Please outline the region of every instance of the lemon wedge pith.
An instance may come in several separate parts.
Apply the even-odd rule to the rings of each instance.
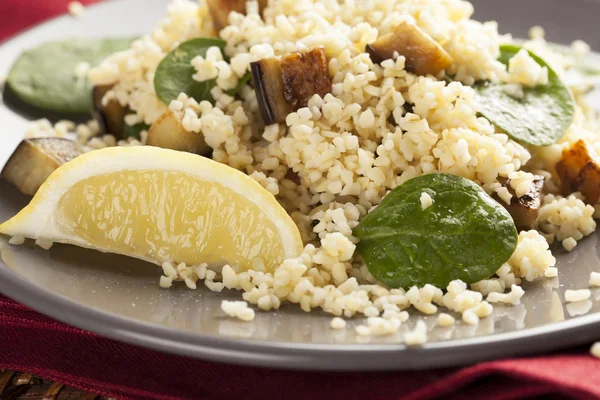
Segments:
[[[14,217],[0,226],[0,233],[37,239],[41,238],[134,257],[158,264],[167,261],[184,262],[189,265],[227,262],[248,268],[256,257],[260,257],[270,270],[287,258],[296,257],[301,253],[303,245],[296,225],[272,195],[249,177],[241,172],[206,158],[191,154],[151,147],[130,147],[126,148],[109,148],[84,154],[56,170],[39,190],[29,205]]]

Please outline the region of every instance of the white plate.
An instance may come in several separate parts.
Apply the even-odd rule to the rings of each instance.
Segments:
[[[259,312],[255,321],[246,323],[225,318],[220,310],[221,299],[239,299],[239,293],[228,292],[217,294],[204,290],[192,291],[183,289],[161,290],[157,284],[159,273],[155,267],[135,260],[57,245],[49,253],[33,246],[8,246],[6,238],[0,238],[0,252],[4,264],[0,264],[0,291],[22,303],[59,320],[123,341],[164,351],[217,361],[290,368],[353,370],[438,368],[496,358],[518,356],[591,342],[600,337],[600,305],[593,301],[564,307],[565,321],[553,322],[550,316],[550,301],[553,291],[563,297],[564,290],[585,288],[591,271],[600,271],[600,263],[597,247],[599,236],[595,234],[581,242],[574,253],[558,252],[560,279],[550,279],[526,285],[527,292],[521,305],[514,307],[495,306],[494,314],[475,326],[458,325],[451,328],[436,327],[429,332],[430,342],[421,349],[406,349],[396,337],[373,338],[369,343],[359,342],[352,328],[362,321],[351,321],[346,331],[332,331],[329,327],[331,316],[318,312],[306,314],[294,306],[284,306],[279,311],[270,313]],[[39,26],[3,44],[0,48],[0,73],[5,73],[21,51],[48,40],[74,36],[127,36],[149,32],[165,11],[166,2],[162,0],[115,0],[90,7],[81,19],[65,16]],[[595,16],[600,15],[600,4],[586,1],[562,2],[540,0],[525,2],[515,0],[502,2],[479,1],[479,15],[496,15],[507,20],[502,31],[510,30],[510,22],[521,35],[525,26],[546,22],[551,36],[575,13],[589,16],[587,22],[579,17],[578,28],[583,38],[595,33]],[[0,105],[0,164],[5,161],[21,139],[26,120],[20,115]],[[0,183],[0,223],[14,215],[28,200],[5,183]],[[555,14],[539,14],[546,18],[515,21],[512,14],[517,3],[528,10],[541,4],[554,4]],[[429,327],[435,326],[435,317],[427,317],[426,321]],[[593,290],[593,300],[600,298],[600,291]],[[568,43],[576,37],[566,36],[563,41]]]

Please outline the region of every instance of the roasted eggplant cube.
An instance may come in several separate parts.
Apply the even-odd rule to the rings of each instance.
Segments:
[[[207,3],[212,20],[216,31],[218,32],[228,25],[228,18],[230,13],[235,11],[242,14],[246,14],[246,0],[207,0]]]
[[[15,186],[23,193],[30,196],[33,196],[50,175],[54,171],[63,164],[82,154],[83,150],[79,144],[71,140],[59,138],[39,138],[35,139],[27,139],[23,141],[12,155],[2,171],[2,177]]]
[[[190,132],[185,129],[182,124],[183,113],[168,110],[157,119],[151,126],[148,132],[147,144],[151,146],[159,147],[173,150],[182,151],[198,154],[206,154],[210,151],[210,147],[206,144],[202,133]]]
[[[281,58],[274,58],[264,59],[251,64],[253,83],[256,90],[259,107],[263,120],[266,125],[284,121],[288,114],[306,106],[311,97],[317,94],[324,96],[331,91],[332,86],[328,71],[327,60],[324,49],[320,48],[306,52],[289,54]]]
[[[295,110],[306,107],[310,98],[317,94],[322,97],[331,92],[332,86],[331,80],[329,76],[327,61],[325,50],[321,48],[317,48],[307,52],[301,53],[293,53],[283,57],[281,63],[281,67],[285,99],[291,106]]]
[[[500,199],[497,194],[493,196],[499,203],[505,207],[512,217],[518,230],[530,230],[534,228],[540,210],[542,192],[545,180],[542,176],[536,175],[534,180],[532,189],[522,197],[517,197],[515,191],[510,185],[510,179],[501,180],[502,185],[507,188],[512,196],[510,205],[504,201]]]
[[[125,107],[124,107],[115,99],[110,100],[105,106],[102,101],[107,92],[112,89],[113,85],[94,86],[92,93],[94,109],[93,112],[95,118],[99,123],[101,132],[104,134],[112,134],[118,139],[122,139],[126,122],[124,120],[129,110]]]
[[[207,0],[207,3],[213,24],[217,32],[221,31],[224,28],[229,25],[228,19],[231,12],[236,12],[246,15],[246,0]],[[268,0],[257,0],[259,4],[259,9],[261,13],[268,4]]]
[[[366,46],[366,52],[370,55],[373,62],[380,63],[386,60],[395,58],[396,53],[406,58],[405,67],[407,71],[420,75],[436,75],[450,66],[453,61],[450,55],[432,38],[420,28],[413,24],[403,22],[392,32],[384,35],[379,38],[373,43]]]
[[[277,58],[270,58],[251,63],[253,85],[256,91],[259,108],[263,120],[266,125],[270,125],[277,122],[283,122],[289,113],[293,111],[291,105],[285,100],[283,82],[281,67],[281,60]]]
[[[565,196],[574,192],[582,192],[586,203],[593,205],[597,204],[600,199],[600,162],[594,152],[584,141],[580,139],[570,147],[564,150],[562,154],[561,159],[556,166],[556,171],[561,181],[561,191]]]

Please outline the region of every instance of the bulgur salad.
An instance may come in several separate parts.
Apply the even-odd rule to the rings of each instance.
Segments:
[[[168,5],[166,18],[151,33],[140,38],[104,39],[74,39],[50,43],[22,54],[7,79],[7,87],[20,99],[41,109],[77,113],[93,110],[94,119],[87,123],[36,121],[29,125],[24,140],[3,169],[2,177],[34,200],[0,229],[16,246],[29,237],[48,250],[54,241],[127,255],[162,265],[161,287],[168,288],[179,282],[194,290],[201,281],[212,291],[240,290],[241,301],[223,301],[222,311],[245,322],[254,319],[256,310],[277,310],[284,302],[297,304],[305,311],[320,310],[332,316],[331,329],[345,329],[347,318],[367,317],[355,330],[359,336],[394,335],[411,314],[437,315],[438,326],[452,326],[456,319],[473,326],[491,314],[495,304],[519,305],[528,282],[558,277],[553,251],[574,251],[578,242],[595,231],[600,210],[600,119],[596,110],[585,102],[585,94],[600,81],[600,72],[585,61],[590,49],[583,41],[574,42],[569,51],[545,42],[543,28],[533,27],[526,42],[499,33],[496,22],[475,22],[471,3],[460,0],[200,0],[174,0]],[[427,340],[427,325],[421,320],[401,337],[404,345],[423,345]],[[565,293],[565,302],[586,301],[591,291],[585,288]],[[67,69],[57,70],[51,60],[59,53]],[[589,286],[600,286],[600,273],[592,273]]]

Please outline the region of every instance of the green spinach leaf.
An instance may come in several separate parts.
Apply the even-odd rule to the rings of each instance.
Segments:
[[[237,86],[234,88],[227,91],[226,92],[229,96],[234,96],[240,92],[247,84],[250,81],[251,77],[251,73],[247,72],[239,81]]]
[[[92,110],[91,85],[86,77],[77,77],[74,72],[76,65],[81,62],[86,62],[95,67],[105,58],[111,54],[128,48],[135,38],[78,38],[45,43],[39,46],[23,52],[14,64],[7,78],[7,84],[18,98],[28,104],[43,109],[63,113],[88,113]]]
[[[123,138],[126,139],[130,137],[132,137],[139,140],[142,131],[146,130],[146,131],[150,129],[150,126],[144,123],[140,123],[132,126],[125,123],[124,126],[123,134]]]
[[[531,52],[529,52],[537,63],[548,68],[549,83],[532,88],[523,88],[524,98],[516,98],[506,93],[501,85],[496,85],[489,82],[480,82],[475,85],[477,99],[481,106],[481,114],[515,140],[527,144],[538,146],[546,146],[557,142],[563,135],[573,121],[575,109],[571,93],[551,67],[543,60]],[[499,61],[505,64],[522,49],[518,45],[505,45],[500,47],[501,54]]]
[[[177,99],[180,93],[185,93],[199,102],[204,100],[213,101],[210,91],[216,85],[216,81],[212,80],[203,82],[197,82],[192,78],[196,71],[190,63],[197,56],[201,56],[205,57],[207,51],[210,47],[217,46],[223,51],[226,43],[222,40],[215,38],[195,38],[182,43],[165,57],[158,66],[155,75],[154,83],[157,96],[162,102],[168,105],[173,100]]]
[[[444,289],[451,280],[460,279],[468,283],[472,283],[491,277],[514,252],[518,239],[514,222],[509,213],[473,182],[464,178],[447,174],[431,174],[414,178],[391,191],[376,209],[367,215],[353,231],[354,235],[360,239],[357,249],[364,259],[372,275],[381,282],[391,287],[409,288],[414,285],[422,286],[428,283]],[[433,204],[423,211],[420,198],[424,191],[433,198]]]

